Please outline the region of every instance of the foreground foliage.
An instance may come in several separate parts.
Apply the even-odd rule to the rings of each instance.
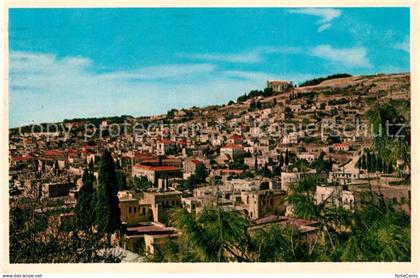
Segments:
[[[175,224],[182,234],[176,239],[170,239],[162,246],[155,246],[157,251],[151,260],[156,262],[227,262],[231,261],[244,262],[312,262],[321,261],[344,262],[370,261],[385,262],[410,261],[410,218],[401,211],[387,203],[382,197],[373,192],[367,192],[365,202],[361,208],[353,212],[349,211],[338,205],[331,206],[328,199],[317,205],[312,198],[316,183],[316,178],[303,180],[294,185],[286,201],[293,205],[296,218],[318,221],[318,229],[310,240],[300,233],[295,226],[274,224],[250,228],[250,222],[239,213],[218,207],[204,208],[202,212],[196,215],[191,214],[181,209],[176,212]]]
[[[41,212],[37,210],[32,202],[27,202],[24,206],[16,207],[12,207],[10,212],[9,243],[10,263],[71,263],[120,262],[121,259],[106,251],[110,246],[104,234],[95,232],[89,228],[81,228],[72,230],[73,225],[67,225],[70,223],[49,223],[51,214],[45,211]]]

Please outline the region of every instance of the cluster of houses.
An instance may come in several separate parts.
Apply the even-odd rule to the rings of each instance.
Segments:
[[[259,97],[223,106],[178,110],[171,114],[140,118],[143,123],[156,123],[157,132],[144,132],[140,135],[131,133],[118,136],[98,136],[85,140],[82,121],[68,122],[68,127],[74,127],[69,138],[58,132],[46,133],[26,133],[10,132],[9,177],[10,200],[12,204],[21,198],[33,198],[49,208],[74,208],[77,202],[77,194],[82,185],[82,174],[87,169],[91,169],[97,178],[100,156],[104,149],[110,149],[118,171],[122,173],[129,185],[118,192],[122,228],[117,241],[121,247],[134,252],[153,254],[159,244],[179,235],[180,231],[173,227],[173,208],[184,207],[189,213],[196,214],[207,206],[218,206],[228,210],[238,210],[253,223],[252,230],[270,223],[291,224],[308,237],[317,231],[317,223],[295,218],[292,207],[285,202],[290,185],[309,175],[318,175],[322,181],[316,188],[314,195],[317,203],[327,201],[332,205],[340,205],[350,210],[357,209],[363,202],[365,193],[372,189],[410,214],[410,185],[395,185],[402,179],[394,173],[369,172],[360,168],[359,161],[364,152],[372,146],[372,140],[363,128],[355,128],[355,123],[367,123],[364,114],[370,107],[366,98],[374,96],[385,98],[393,96],[380,94],[381,90],[375,91],[371,84],[358,84],[342,89],[337,93],[323,93],[309,87],[297,88],[292,83],[283,81],[267,81],[267,87],[278,93],[268,97]],[[134,185],[140,179],[148,185],[146,189],[139,189]],[[409,92],[393,92],[399,98],[409,99]],[[99,124],[104,128],[114,125],[105,119]],[[321,159],[327,167],[321,171],[317,166]],[[260,109],[250,108],[254,102],[261,102]],[[180,133],[176,124],[182,124],[184,128]],[[138,119],[128,117],[131,124]],[[406,165],[403,171],[411,171]],[[380,83],[377,88],[386,86]],[[158,128],[163,121],[164,127]]]

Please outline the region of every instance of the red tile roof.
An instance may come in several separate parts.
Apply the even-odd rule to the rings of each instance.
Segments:
[[[183,145],[187,145],[187,140],[180,140],[179,139],[178,144]]]
[[[169,139],[162,138],[160,141],[161,143],[166,144],[175,144],[175,142]]]
[[[335,147],[347,147],[350,145],[347,143],[336,143],[332,145]]]
[[[232,135],[229,139],[238,140],[243,140],[243,137],[237,134]]]
[[[16,156],[11,159],[14,161],[26,161],[34,158],[32,157],[34,156],[28,155],[22,155],[20,156]]]
[[[64,152],[57,150],[48,150],[44,152],[44,155],[49,156],[61,156],[65,155]]]
[[[242,145],[236,144],[227,144],[222,148],[228,148],[236,150],[242,149],[243,148]]]
[[[198,165],[204,163],[201,161],[196,159],[192,159],[194,160],[190,160],[195,164]]]
[[[150,153],[144,152],[134,152],[134,159],[137,160],[142,160],[140,161],[147,160],[155,159],[158,158],[154,155]]]
[[[153,166],[138,164],[137,164],[133,166],[135,167],[133,168],[140,169],[141,169],[153,171],[157,172],[162,171],[177,171],[180,169],[174,166]]]

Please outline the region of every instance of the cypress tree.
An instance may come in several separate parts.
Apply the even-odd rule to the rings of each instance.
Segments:
[[[365,154],[361,157],[360,164],[360,168],[365,170],[367,169],[366,164],[366,154]]]
[[[89,170],[93,171],[94,167],[93,159],[91,159],[88,164],[89,168]]]
[[[376,170],[376,156],[373,152],[370,157],[370,172],[375,172]]]
[[[207,175],[206,173],[206,169],[204,164],[201,163],[197,165],[195,171],[195,182],[200,183],[204,183],[206,179]]]
[[[117,195],[118,191],[117,174],[116,176],[115,165],[111,153],[107,150],[105,150],[102,155],[99,166],[98,187],[96,202],[96,222],[99,226],[100,230],[109,233],[113,233],[119,228],[120,220],[120,212],[118,203],[119,203]]]
[[[371,172],[371,155],[369,151],[366,153],[366,168],[368,172]]]
[[[258,157],[257,153],[255,153],[255,157],[254,166],[256,173],[258,170],[258,161],[257,157]]]
[[[128,188],[127,182],[126,179],[124,172],[120,170],[117,170],[116,173],[117,176],[118,190],[124,190]]]
[[[382,160],[380,156],[378,154],[376,161],[376,170],[380,172],[383,172],[382,164]]]
[[[54,164],[54,174],[57,175],[59,174],[59,167],[58,160],[56,160]]]
[[[95,220],[94,207],[94,196],[95,190],[93,186],[94,177],[92,173],[91,174],[86,168],[82,177],[83,184],[79,191],[77,199],[77,204],[75,210],[79,227],[84,228],[89,227],[93,225]]]
[[[271,177],[272,175],[271,171],[268,169],[268,165],[266,162],[263,168],[262,175],[265,177]]]
[[[392,173],[393,171],[393,167],[391,162],[388,163],[387,171],[388,173]]]
[[[283,167],[284,163],[284,161],[283,154],[280,154],[279,165],[280,163],[280,168]]]

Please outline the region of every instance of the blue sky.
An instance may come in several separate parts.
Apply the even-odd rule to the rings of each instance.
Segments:
[[[168,109],[226,103],[253,89],[263,89],[266,79],[287,79],[298,83],[311,78],[341,72],[359,74],[409,72],[409,8],[342,8],[296,9],[274,8],[187,8],[113,9],[9,9],[9,112],[9,123],[11,127],[32,123],[60,121],[66,118],[121,115],[126,114],[137,116],[165,113]]]

